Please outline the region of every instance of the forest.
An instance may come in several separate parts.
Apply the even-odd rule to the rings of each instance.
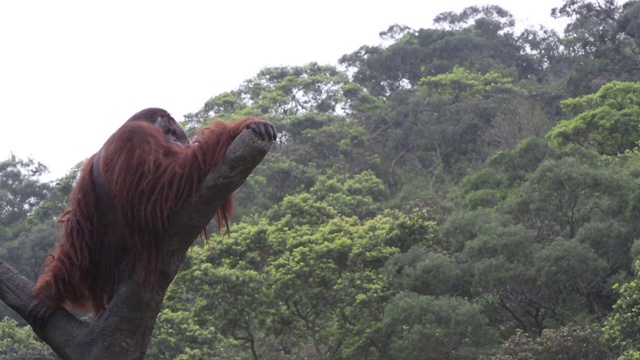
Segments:
[[[335,65],[310,64],[265,68],[232,90],[213,96],[197,111],[186,115],[182,125],[191,134],[214,118],[225,119],[262,115],[278,126],[278,141],[236,194],[237,207],[230,236],[213,228],[210,240],[195,243],[165,297],[147,353],[146,359],[374,359],[387,360],[438,359],[640,359],[640,0],[566,0],[549,15],[568,22],[562,33],[543,27],[519,30],[511,12],[498,6],[477,6],[438,15],[430,28],[413,29],[396,23],[380,33],[381,45],[362,47],[342,56]],[[62,178],[48,182],[39,179],[48,169],[35,159],[11,157],[0,162],[0,257],[33,281],[37,278],[44,254],[52,250],[56,240],[55,218],[64,210],[80,164]],[[43,359],[56,357],[24,321],[3,304],[0,308],[0,359]]]

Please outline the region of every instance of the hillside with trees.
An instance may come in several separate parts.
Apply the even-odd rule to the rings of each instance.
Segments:
[[[279,140],[237,193],[237,208],[230,236],[212,230],[211,239],[195,244],[167,293],[146,358],[163,359],[629,359],[640,359],[640,14],[640,2],[567,0],[551,14],[568,22],[563,34],[543,27],[518,31],[512,14],[497,6],[480,6],[438,15],[430,28],[414,29],[394,24],[380,34],[384,45],[365,45],[340,58],[337,65],[310,64],[266,68],[234,89],[211,97],[200,110],[186,116],[182,126],[191,134],[214,118],[227,119],[256,115],[271,119],[278,126]],[[36,280],[43,255],[55,245],[55,217],[63,210],[78,169],[51,183],[38,180],[47,169],[35,160],[10,158],[0,164],[0,257],[30,279]],[[2,306],[0,316],[0,359],[39,359],[53,356],[21,318]]]

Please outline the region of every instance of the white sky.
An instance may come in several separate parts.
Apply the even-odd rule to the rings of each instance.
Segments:
[[[416,29],[431,27],[433,18],[443,11],[459,11],[468,6],[492,4],[500,5],[514,15],[519,27],[544,25],[559,26],[550,16],[551,8],[562,6],[562,0],[452,0],[439,2],[414,0],[375,1],[343,0],[303,1],[278,0],[194,1],[68,1],[26,0],[0,2],[0,123],[4,135],[0,143],[0,161],[8,158],[11,152],[22,158],[29,156],[47,165],[52,173],[46,178],[59,178],[69,171],[72,166],[97,151],[103,143],[130,115],[146,107],[163,107],[179,120],[187,113],[197,111],[210,98],[222,92],[232,90],[266,66],[302,65],[312,61],[335,64],[342,55],[355,51],[362,45],[380,44],[378,33],[396,22]]]

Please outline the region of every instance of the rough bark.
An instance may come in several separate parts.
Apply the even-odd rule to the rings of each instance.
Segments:
[[[144,290],[136,276],[120,286],[114,299],[103,314],[92,323],[80,320],[66,310],[62,309],[53,314],[41,331],[36,331],[37,335],[44,341],[63,359],[140,359],[144,357],[166,290],[176,275],[188,249],[213,217],[224,200],[244,182],[251,172],[265,156],[271,145],[270,141],[262,140],[250,130],[245,130],[234,141],[228,150],[223,161],[210,172],[194,197],[172,219],[169,230],[162,241],[167,244],[166,254],[160,270],[160,286],[150,294]],[[33,284],[0,259],[0,298],[26,320],[26,312],[33,298],[32,290]]]

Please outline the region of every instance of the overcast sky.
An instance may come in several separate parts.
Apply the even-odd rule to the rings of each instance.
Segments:
[[[550,15],[551,8],[562,6],[562,0],[517,1],[511,0],[452,0],[439,2],[411,0],[376,1],[327,0],[319,1],[211,1],[43,1],[4,1],[0,3],[0,113],[3,136],[0,142],[0,160],[7,159],[11,152],[22,158],[29,156],[47,165],[52,173],[47,178],[59,178],[69,171],[72,166],[97,151],[108,137],[132,114],[145,107],[163,107],[180,120],[184,114],[197,111],[210,97],[237,88],[243,80],[253,77],[262,67],[300,65],[314,61],[324,64],[336,64],[341,55],[355,51],[362,45],[380,44],[378,33],[397,23],[417,29],[431,27],[433,18],[443,11],[459,11],[468,6],[494,4],[502,6],[514,15],[519,27],[560,26]]]

